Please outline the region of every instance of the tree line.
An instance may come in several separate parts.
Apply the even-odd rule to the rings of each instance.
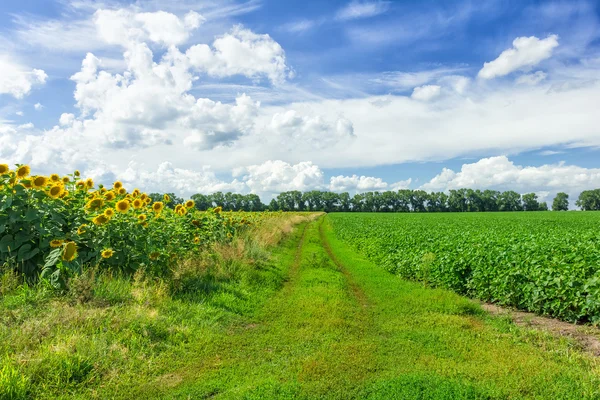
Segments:
[[[353,196],[346,192],[342,193],[315,190],[306,192],[296,191],[282,192],[267,205],[263,203],[258,195],[254,194],[223,193],[219,192],[210,195],[198,194],[191,196],[200,211],[219,206],[226,210],[241,211],[262,211],[266,210],[277,211],[373,212],[482,212],[505,211],[545,211],[549,209],[547,202],[539,202],[536,193],[520,194],[514,191],[508,191],[461,189],[451,190],[447,193],[443,192],[428,192],[421,190],[402,189],[397,191],[371,192],[360,193]],[[575,205],[584,211],[600,210],[600,189],[582,191]],[[551,204],[552,211],[569,210],[569,197],[567,193],[559,192]],[[185,200],[172,193],[168,193],[171,199],[169,208],[181,204]],[[164,194],[152,193],[148,195],[155,201],[161,201]]]

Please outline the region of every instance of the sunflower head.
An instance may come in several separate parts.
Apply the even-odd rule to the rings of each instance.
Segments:
[[[124,195],[127,194],[127,190],[123,187],[122,186],[119,190],[118,188],[118,192],[120,195]]]
[[[62,194],[64,190],[64,187],[60,184],[56,184],[52,186],[51,187],[48,191],[48,196],[54,199],[58,199]]]
[[[233,236],[230,232],[226,234],[228,235],[227,236],[228,238],[232,238]]]
[[[192,223],[194,226],[198,227],[200,224],[201,223],[197,220],[193,220]]]
[[[199,237],[195,237],[193,241],[195,243],[193,244],[198,244],[200,243],[200,239]]]
[[[196,203],[192,200],[188,200],[185,204],[185,207],[189,209],[194,208],[195,204]]]
[[[9,172],[9,168],[8,164],[0,164],[0,175],[1,175],[5,174]]]
[[[147,194],[143,193],[142,193],[140,197],[141,200],[145,202],[148,197]]]
[[[102,225],[108,222],[110,218],[105,215],[106,214],[100,214],[93,219],[93,223],[96,225]]]
[[[146,222],[141,223],[141,225],[143,228],[147,228],[149,226],[148,222],[144,221]]]
[[[87,232],[87,224],[83,224],[78,228],[77,233],[78,235],[82,235]]]
[[[75,170],[74,172],[74,176],[78,177],[80,176],[80,172],[79,170]]]
[[[81,180],[76,183],[76,185],[77,189],[84,190],[85,190],[86,186],[86,182]]]
[[[61,179],[59,175],[57,174],[51,174],[50,177],[50,181],[54,182],[58,182],[62,180]]]
[[[169,203],[171,200],[169,195],[165,194],[164,193],[163,199],[165,203]]]
[[[143,207],[144,203],[141,199],[135,199],[132,204],[132,205],[134,208],[135,209],[141,209],[139,208]]]
[[[222,212],[222,208],[223,207],[219,206],[214,209],[214,213],[219,214]]]
[[[147,217],[145,214],[142,214],[137,217],[140,222],[142,222],[146,221]]]
[[[75,242],[70,241],[66,243],[63,250],[62,259],[65,261],[69,262],[74,260],[77,256],[77,246]]]
[[[101,198],[97,197],[91,200],[86,204],[86,208],[90,210],[96,210],[102,208],[104,204],[104,200]]]
[[[134,197],[138,197],[140,194],[140,190],[136,188],[136,189],[133,190],[131,194]]]
[[[104,250],[101,253],[102,258],[107,259],[111,258],[114,254],[113,250],[109,248]]]
[[[64,240],[55,239],[50,241],[50,246],[53,248],[57,248],[62,246],[64,242],[62,241]]]
[[[22,165],[24,166],[20,166],[16,171],[16,174],[17,178],[21,179],[26,177],[29,176],[30,172],[30,167],[26,165]]]
[[[109,191],[105,193],[104,196],[107,201],[111,201],[114,200],[115,196],[115,193],[113,191]]]
[[[179,213],[181,209],[182,207],[183,209],[183,206],[179,204],[174,208],[175,213]]]
[[[130,202],[127,200],[125,199],[118,202],[117,202],[116,206],[116,210],[121,213],[125,213],[129,210],[130,206]]]
[[[155,213],[159,213],[163,210],[164,206],[165,205],[161,202],[155,202],[154,204],[153,202],[152,208]]]
[[[62,179],[62,181],[65,185],[66,184],[70,182],[70,178],[68,176],[64,176]]]
[[[118,190],[123,187],[123,183],[119,181],[117,181],[113,183],[113,188],[116,190]]]
[[[93,188],[94,186],[94,182],[92,178],[88,178],[87,180],[86,178],[85,184],[88,189]]]
[[[109,208],[104,211],[104,215],[108,218],[112,218],[113,217],[115,213],[114,209],[110,208]]]
[[[179,214],[177,215],[183,216],[187,214],[187,209],[185,207],[181,207],[177,213]]]

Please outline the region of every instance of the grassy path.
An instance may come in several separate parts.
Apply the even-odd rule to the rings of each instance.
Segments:
[[[501,319],[488,317],[477,304],[447,291],[427,289],[421,285],[402,281],[362,259],[334,238],[326,218],[307,225],[283,259],[289,262],[288,278],[283,288],[274,295],[250,322],[236,325],[219,335],[213,335],[203,348],[189,354],[190,358],[179,370],[128,394],[136,397],[246,399],[320,398],[327,399],[383,399],[532,398],[565,399],[600,398],[598,366],[597,362],[573,350],[572,345],[538,333],[524,331]]]

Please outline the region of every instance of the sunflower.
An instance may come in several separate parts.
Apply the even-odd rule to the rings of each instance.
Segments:
[[[77,256],[77,247],[76,243],[71,241],[72,242],[67,242],[65,246],[63,251],[62,258],[65,261],[69,262],[74,260]]]
[[[231,233],[227,233],[227,237],[230,238],[234,237],[233,236]]]
[[[120,195],[124,195],[127,194],[127,190],[123,187],[122,186],[119,190],[118,188],[118,192]]]
[[[107,201],[111,201],[114,200],[115,196],[115,193],[113,191],[109,191],[105,193],[104,196]]]
[[[139,208],[143,207],[144,203],[143,201],[139,199],[135,199],[132,204],[133,208],[136,209],[141,209]]]
[[[127,200],[122,200],[116,203],[116,210],[121,213],[125,213],[129,210],[130,204],[131,203]]]
[[[169,203],[171,200],[169,195],[168,194],[164,194],[163,199],[165,203]]]
[[[108,218],[112,218],[113,217],[115,213],[114,209],[110,208],[109,208],[104,211],[104,215]]]
[[[109,248],[104,250],[101,253],[102,258],[107,259],[111,258],[112,257],[114,253],[112,249]]]
[[[30,173],[30,167],[26,165],[23,165],[16,170],[16,174],[17,178],[21,179],[27,177]]]
[[[55,199],[59,198],[62,194],[64,190],[63,186],[60,184],[54,184],[48,191],[48,196],[54,199]]]
[[[200,224],[201,223],[197,220],[193,220],[192,223],[194,226],[198,227]]]
[[[193,244],[198,244],[200,243],[200,239],[199,237],[195,237],[193,241],[195,243]]]
[[[113,188],[117,190],[118,190],[123,187],[123,186],[122,182],[118,181],[117,181],[113,183]]]
[[[74,172],[74,176],[80,177],[78,176],[80,176],[80,172],[79,170],[75,170]]]
[[[86,186],[86,185],[85,181],[78,181],[76,184],[77,189],[84,190]]]
[[[105,187],[101,187],[100,189],[100,193],[103,194],[107,192],[108,191]]]
[[[88,225],[87,224],[83,224],[78,228],[77,233],[79,235],[81,235],[87,232],[87,229],[86,229]]]
[[[62,241],[64,240],[55,239],[50,241],[50,247],[55,248],[61,247],[64,242]]]
[[[140,197],[141,200],[145,202],[148,197],[146,193],[142,193]]]
[[[9,171],[9,166],[6,164],[0,164],[0,175],[5,174]]]
[[[92,178],[88,178],[87,180],[86,178],[85,184],[87,187],[88,188],[93,188],[94,186],[94,182]]]
[[[64,190],[60,197],[61,198],[65,198],[69,196],[69,192],[70,191]]]
[[[152,201],[153,200],[149,197],[147,197],[144,201],[147,205],[151,203]]]
[[[91,200],[86,204],[86,208],[90,210],[96,210],[102,208],[104,205],[104,200],[101,198],[95,198]]]
[[[23,180],[25,181],[21,181],[22,186],[24,186],[24,187],[29,189],[33,187],[32,186],[31,180]]]
[[[138,197],[140,194],[140,190],[136,188],[136,189],[133,190],[131,194],[132,194],[133,197]]]
[[[153,260],[157,260],[160,255],[160,253],[155,251],[156,252],[151,252],[149,256],[150,259]]]
[[[147,218],[148,217],[144,214],[142,214],[137,217],[140,222],[144,222]]]
[[[181,209],[182,207],[183,209],[183,206],[179,204],[174,208],[174,211],[175,213],[179,213]]]
[[[177,213],[179,214],[177,215],[183,216],[187,214],[187,209],[185,207],[181,207]]]
[[[51,174],[50,177],[50,181],[55,182],[59,182],[61,179],[59,175],[57,174]]]
[[[142,224],[141,222],[141,226],[144,228],[147,228],[149,226],[148,222],[144,222]]]
[[[110,218],[103,214],[101,214],[97,216],[91,221],[96,225],[102,225],[106,223],[110,220]]]
[[[189,209],[194,208],[195,204],[196,203],[192,200],[188,200],[185,204],[185,207]]]
[[[214,213],[218,214],[222,212],[222,208],[223,207],[219,206],[214,209]]]
[[[165,205],[161,202],[155,202],[152,206],[152,208],[155,213],[159,213],[163,210],[164,206]]]

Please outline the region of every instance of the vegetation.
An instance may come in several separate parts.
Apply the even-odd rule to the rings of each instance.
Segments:
[[[596,189],[594,190],[587,190],[582,192],[576,202],[576,205],[585,211],[596,211],[600,210],[600,189]]]
[[[385,269],[406,279],[421,281],[428,285],[450,289],[458,293],[496,303],[572,321],[600,322],[600,248],[599,213],[525,213],[402,215],[334,214],[330,215],[338,237]]]
[[[336,238],[326,219],[308,223],[309,215],[277,214],[224,245],[216,245],[211,255],[180,266],[179,274],[188,283],[172,286],[168,281],[137,273],[133,281],[101,271],[80,277],[78,285],[70,285],[68,296],[57,296],[40,285],[34,287],[20,284],[0,297],[0,380],[1,398],[129,398],[302,399],[456,399],[556,398],[567,399],[590,399],[599,397],[598,361],[579,352],[574,343],[516,327],[507,320],[488,317],[474,302],[447,291],[400,280],[362,258]],[[90,286],[93,291],[86,302],[77,301]],[[296,223],[303,223],[297,230],[290,229]]]
[[[137,189],[128,192],[119,181],[110,188],[99,186],[96,190],[92,179],[81,179],[78,172],[62,177],[57,174],[47,176],[30,176],[29,166],[20,166],[10,171],[7,165],[0,165],[0,265],[6,264],[24,274],[31,282],[39,277],[47,280],[56,288],[64,288],[68,278],[80,273],[85,265],[97,266],[103,269],[132,273],[139,269],[157,275],[167,274],[172,266],[214,243],[229,241],[235,234],[261,217],[256,214],[234,213],[222,213],[220,206],[205,213],[197,211],[193,199],[171,208],[164,207],[172,201],[168,195],[154,200]]]

